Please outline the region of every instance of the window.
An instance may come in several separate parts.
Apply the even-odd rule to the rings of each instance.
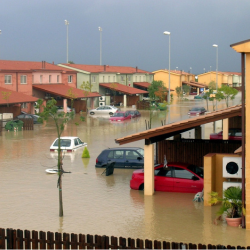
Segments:
[[[21,75],[21,80],[20,78],[21,84],[27,84],[27,76],[25,75]]]
[[[61,76],[57,75],[57,83],[59,83],[60,77]]]
[[[173,176],[171,174],[171,168],[159,168],[161,169],[156,169],[155,172],[155,176],[160,176],[169,177]]]
[[[135,76],[135,82],[137,82],[137,76]]]
[[[131,76],[128,76],[128,82],[132,81],[131,80]]]
[[[139,157],[141,156],[135,151],[125,151],[126,153],[125,152],[125,157],[126,159],[135,160]]]
[[[92,82],[95,83],[96,81],[96,76],[92,76]]]
[[[78,138],[74,139],[74,143],[76,147],[79,143],[77,139]]]
[[[72,83],[73,77],[74,76],[70,75],[68,77],[68,83]]]
[[[125,77],[123,76],[121,76],[121,81],[124,82],[125,81]]]
[[[22,109],[26,109],[27,107],[27,103],[22,103],[21,107]]]
[[[105,82],[105,76],[103,76],[103,82]]]
[[[189,179],[193,179],[191,178],[195,175],[190,172],[186,170],[181,168],[175,167],[175,171],[174,169],[175,174],[175,178]]]
[[[115,152],[114,150],[114,159],[122,159],[123,157],[124,151],[120,150],[116,150]]]
[[[115,76],[113,76],[113,82],[115,82]]]
[[[50,74],[49,77],[49,83],[51,83],[52,76]]]
[[[44,82],[43,81],[43,75],[40,75],[40,83]]]
[[[12,76],[10,75],[5,75],[5,84],[12,84]]]

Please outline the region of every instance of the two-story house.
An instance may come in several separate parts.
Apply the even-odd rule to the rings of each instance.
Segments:
[[[133,105],[144,95],[148,95],[147,89],[153,80],[153,73],[147,71],[141,70],[136,67],[113,66],[105,65],[93,65],[71,64],[58,64],[58,66],[64,67],[71,70],[75,70],[77,73],[77,87],[80,88],[83,83],[89,83],[91,87],[91,91],[99,92],[102,97],[100,99],[101,103],[109,104],[114,102],[123,103],[123,106],[129,106]],[[95,103],[96,107],[101,104]]]

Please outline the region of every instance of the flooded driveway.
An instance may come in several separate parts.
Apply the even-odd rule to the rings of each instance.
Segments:
[[[107,117],[86,117],[86,121],[77,126],[72,123],[68,124],[63,136],[77,136],[87,143],[91,159],[81,159],[82,150],[64,156],[63,164],[64,170],[72,172],[63,175],[63,194],[64,218],[59,218],[57,179],[57,175],[45,173],[45,169],[56,166],[56,161],[50,153],[49,148],[56,136],[54,125],[50,122],[46,125],[35,125],[34,131],[3,132],[0,138],[0,153],[1,157],[0,174],[0,227],[5,228],[36,230],[59,232],[121,236],[126,237],[177,242],[250,246],[250,231],[242,229],[229,227],[222,222],[217,226],[212,224],[218,207],[203,207],[203,203],[193,202],[194,194],[188,194],[156,192],[154,196],[144,196],[142,191],[130,190],[129,183],[133,170],[125,169],[115,169],[113,175],[107,177],[102,174],[104,169],[95,169],[95,159],[104,148],[118,146],[114,140],[127,135],[145,130],[145,120],[149,120],[149,111],[142,111],[142,117],[123,123],[110,123]],[[152,127],[160,126],[163,120],[172,122],[188,118],[187,113],[191,105],[197,105],[197,101],[175,102],[169,113],[155,112],[153,116]],[[144,140],[126,145],[144,147]],[[208,126],[206,130],[205,137],[209,136],[212,128]],[[79,121],[79,116],[76,116],[75,121]],[[198,104],[206,104],[199,100]],[[191,136],[188,132],[187,137]]]

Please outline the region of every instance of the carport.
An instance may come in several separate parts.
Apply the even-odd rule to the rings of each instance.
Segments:
[[[139,98],[137,95],[142,94],[148,94],[148,92],[147,91],[136,88],[117,83],[100,83],[99,86],[112,90],[112,91],[116,91],[124,94],[123,97],[123,106],[125,107],[135,105]],[[129,97],[137,97],[135,99],[129,98]],[[129,95],[129,96],[128,99],[127,100],[127,95]],[[132,99],[131,101],[129,100]]]
[[[34,95],[46,100],[52,97],[58,100],[58,104],[63,106],[64,108],[64,112],[66,112],[68,103],[67,105],[68,100],[74,100],[74,107],[76,111],[76,113],[78,113],[82,110],[86,111],[86,103],[81,99],[90,98],[91,100],[91,108],[94,108],[94,98],[102,96],[98,93],[94,92],[89,92],[79,89],[67,85],[61,84],[33,84],[33,91]]]
[[[201,139],[201,125],[208,123],[214,122],[219,120],[223,120],[223,140],[228,140],[229,122],[229,118],[236,117],[241,115],[242,105],[238,105],[232,107],[212,112],[206,115],[192,118],[188,119],[182,121],[169,124],[156,128],[147,130],[139,133],[134,134],[121,138],[116,139],[115,142],[121,145],[128,143],[134,142],[140,140],[145,140],[144,151],[144,195],[154,195],[154,143],[162,142],[168,138],[174,136],[174,139],[179,138],[181,133],[188,131],[195,128],[195,138]]]

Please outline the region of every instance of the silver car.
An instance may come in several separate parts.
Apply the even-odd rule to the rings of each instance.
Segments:
[[[102,115],[112,115],[118,111],[120,110],[120,109],[114,106],[106,105],[104,106],[103,106],[90,110],[89,113],[91,115],[99,114]]]

